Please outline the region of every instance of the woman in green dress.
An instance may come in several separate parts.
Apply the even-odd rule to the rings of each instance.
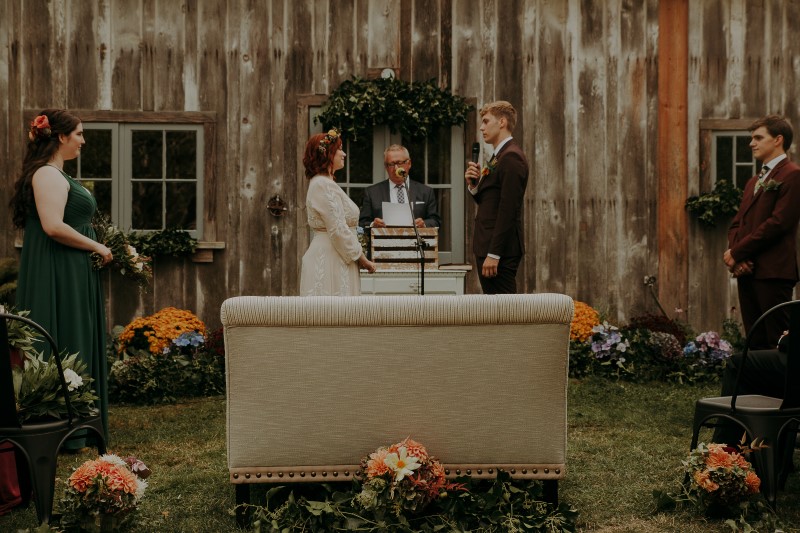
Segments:
[[[64,161],[77,158],[84,143],[83,127],[79,119],[65,110],[49,109],[43,111],[31,124],[28,143],[21,174],[16,182],[11,204],[14,225],[25,230],[16,296],[18,310],[30,309],[30,318],[41,325],[54,337],[60,352],[79,353],[94,381],[92,385],[97,395],[105,429],[108,434],[108,410],[105,308],[99,272],[92,267],[91,252],[99,254],[105,264],[112,260],[112,254],[108,247],[96,241],[91,221],[96,208],[96,201],[90,192],[63,171]]]

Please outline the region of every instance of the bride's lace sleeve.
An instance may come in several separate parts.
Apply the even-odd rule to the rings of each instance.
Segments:
[[[345,261],[356,261],[363,251],[355,233],[347,224],[341,194],[336,190],[339,186],[332,182],[326,184],[326,180],[314,180],[309,187],[307,198],[307,207],[314,218],[321,218],[324,228],[327,232],[336,250]],[[314,226],[315,229],[323,229]]]

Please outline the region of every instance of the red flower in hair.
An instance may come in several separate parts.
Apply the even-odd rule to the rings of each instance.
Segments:
[[[52,131],[50,126],[48,117],[44,114],[36,117],[31,121],[29,134],[29,138],[32,142],[38,137],[50,137]]]

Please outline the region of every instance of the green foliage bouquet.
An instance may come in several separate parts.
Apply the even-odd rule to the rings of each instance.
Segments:
[[[135,247],[131,244],[129,236],[111,224],[110,220],[105,215],[97,215],[93,221],[93,225],[96,235],[97,241],[102,243],[112,251],[113,259],[109,264],[104,265],[99,254],[95,253],[91,254],[94,269],[111,268],[119,271],[121,275],[134,281],[141,287],[148,286],[152,277],[152,269],[151,258],[138,253]]]
[[[522,531],[555,533],[575,531],[577,512],[563,502],[557,507],[542,501],[542,482],[527,480],[512,480],[507,472],[499,471],[494,480],[476,480],[466,476],[448,483],[442,464],[428,454],[424,446],[410,439],[379,449],[362,459],[359,471],[350,490],[337,490],[330,484],[312,485],[287,492],[286,487],[279,486],[268,490],[265,507],[254,506],[254,530],[260,533],[336,531],[388,532],[401,533],[467,531],[497,532]]]
[[[66,402],[61,392],[61,384],[57,366],[52,360],[46,361],[40,353],[33,357],[27,356],[23,367],[13,368],[13,380],[17,403],[17,413],[21,423],[25,421],[50,418],[61,419],[67,416]],[[97,413],[95,402],[97,398],[90,385],[93,380],[86,372],[86,364],[75,354],[63,356],[61,360],[71,405],[78,416],[89,416]]]

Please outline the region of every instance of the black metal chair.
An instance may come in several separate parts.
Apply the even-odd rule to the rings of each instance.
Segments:
[[[736,387],[731,396],[703,398],[696,402],[691,449],[696,447],[701,427],[715,427],[711,420],[724,420],[738,425],[747,436],[748,445],[755,439],[763,440],[767,447],[754,451],[752,455],[755,469],[762,481],[761,491],[774,510],[776,505],[777,491],[784,488],[786,479],[792,467],[792,455],[800,417],[800,299],[776,305],[766,312],[754,323],[751,332],[759,326],[768,315],[788,307],[790,319],[783,398],[758,395],[739,395],[740,384],[747,365],[747,359],[750,348],[750,337],[746,342],[740,364],[737,370]]]
[[[58,452],[64,442],[70,439],[71,435],[77,431],[84,429],[94,433],[99,454],[106,452],[103,422],[99,415],[88,417],[79,417],[75,413],[69,399],[67,385],[56,343],[44,328],[30,319],[11,314],[0,313],[0,443],[8,441],[16,447],[18,466],[26,466],[30,476],[19,475],[20,488],[24,504],[29,502],[32,488],[39,523],[50,522],[52,511]],[[60,378],[60,391],[64,397],[68,414],[67,419],[20,423],[17,416],[8,339],[7,320],[15,320],[24,322],[42,334],[52,349],[51,360],[56,363]],[[19,468],[21,474],[26,468]]]

